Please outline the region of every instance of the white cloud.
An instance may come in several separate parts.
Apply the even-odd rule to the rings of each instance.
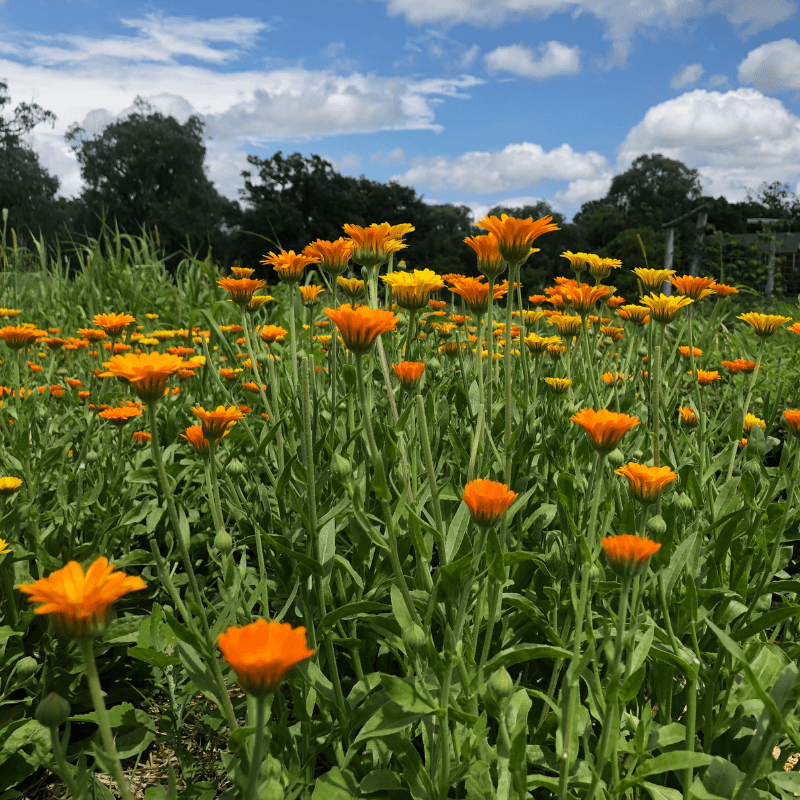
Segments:
[[[558,75],[573,74],[580,71],[580,48],[576,46],[571,47],[554,40],[539,45],[536,51],[519,44],[500,47],[486,54],[485,59],[489,72],[506,71],[524,77],[543,79]]]
[[[749,52],[738,68],[738,78],[742,83],[751,85],[763,92],[773,93],[800,88],[800,43],[792,39],[786,38],[762,45]]]
[[[361,167],[361,158],[356,154],[347,154],[338,159],[325,156],[322,157],[330,162],[337,171],[355,172]]]
[[[679,90],[697,82],[703,74],[704,70],[702,64],[698,63],[687,66],[673,77],[670,83],[671,88]]]
[[[722,74],[710,75],[708,81],[709,85],[714,87],[718,86],[727,85],[729,82],[727,76]]]
[[[704,192],[715,196],[722,195],[733,201],[743,199],[746,188],[777,180],[791,182],[800,178],[800,118],[789,112],[779,100],[767,97],[753,89],[744,88],[723,93],[698,89],[650,108],[641,122],[632,128],[619,150],[618,170],[624,170],[639,155],[658,152],[698,169],[703,180]]]
[[[677,30],[707,14],[720,13],[744,35],[751,35],[790,18],[797,10],[797,3],[790,0],[680,0],[558,0],[444,0],[382,0],[391,15],[402,16],[417,25],[437,23],[451,25],[465,23],[480,27],[498,28],[508,22],[528,18],[542,20],[553,14],[569,14],[576,17],[584,13],[592,15],[605,25],[604,38],[612,42],[615,59],[622,61],[626,59],[635,38],[644,31],[662,31]]]
[[[385,153],[381,151],[374,153],[370,156],[370,160],[374,163],[380,163],[389,166],[404,164],[408,163],[409,159],[402,148],[396,148],[388,153]]]
[[[445,156],[416,158],[412,162],[412,168],[392,178],[406,185],[427,186],[436,191],[447,190],[484,194],[522,189],[546,180],[559,180],[598,179],[608,172],[606,158],[596,152],[578,153],[566,144],[547,152],[539,145],[525,142],[518,144],[510,144],[500,151],[490,152],[468,152],[456,157]]]

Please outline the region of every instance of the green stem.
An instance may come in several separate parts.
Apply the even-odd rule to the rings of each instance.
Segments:
[[[427,428],[423,398],[419,393],[416,397],[417,420],[421,438],[427,471],[435,522],[440,535],[444,539],[446,533],[443,521],[439,498],[439,494],[428,429]]]
[[[89,688],[96,714],[98,725],[112,776],[117,784],[118,789],[124,800],[133,800],[133,796],[124,775],[119,757],[114,742],[107,710],[105,704],[94,657],[94,649],[92,640],[80,640],[78,643]]]
[[[255,702],[255,710],[253,747],[250,760],[247,789],[246,796],[247,800],[258,800],[258,794],[260,770],[263,758],[262,753],[265,736],[266,725],[267,707],[269,695],[254,698]]]
[[[655,358],[653,382],[654,388],[654,393],[652,398],[653,410],[653,462],[655,467],[660,467],[660,416],[661,394],[661,363],[665,331],[665,326],[663,323],[660,327],[660,338],[659,343],[655,348]]]
[[[512,463],[511,442],[513,421],[512,404],[512,381],[514,362],[512,354],[512,339],[511,335],[513,302],[513,292],[514,282],[518,279],[519,271],[519,264],[513,268],[509,267],[509,291],[506,298],[505,336],[504,372],[505,382],[505,464],[504,473],[505,483],[511,486],[511,469]]]
[[[297,352],[296,329],[295,299],[294,284],[289,284],[289,314],[290,336],[290,348],[292,372],[292,389],[296,392],[299,384],[298,373]]]
[[[77,784],[72,773],[72,769],[67,761],[65,754],[65,749],[62,743],[57,725],[48,728],[50,735],[53,754],[58,777],[65,783],[73,800],[80,800],[82,796]],[[69,732],[69,724],[66,731]]]

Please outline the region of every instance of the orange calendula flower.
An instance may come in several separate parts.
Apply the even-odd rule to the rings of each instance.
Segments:
[[[614,472],[628,479],[630,495],[636,500],[643,503],[653,503],[660,497],[665,486],[677,479],[678,475],[668,467],[652,467],[632,462],[630,462]]]
[[[731,295],[739,293],[739,291],[736,287],[719,283],[715,283],[711,288],[716,295],[723,298]]]
[[[139,354],[129,353],[112,357],[108,362],[103,362],[108,372],[101,373],[101,377],[116,377],[130,384],[140,399],[147,403],[155,402],[163,396],[169,377],[179,372],[186,367],[186,362],[177,356],[155,352]]]
[[[245,311],[251,314],[255,313],[267,303],[273,300],[272,295],[253,295],[248,303],[245,307]]]
[[[690,407],[681,406],[678,410],[679,410],[680,421],[682,426],[688,428],[695,428],[698,424],[698,420],[694,410]]]
[[[638,327],[642,327],[650,321],[650,309],[645,306],[641,306],[634,304],[629,304],[621,306],[616,310],[622,319],[630,322]]]
[[[307,648],[306,628],[302,627],[294,628],[289,624],[259,619],[243,627],[232,626],[218,636],[218,645],[226,661],[233,669],[243,689],[252,696],[261,697],[272,693],[293,667],[313,655],[315,651]]]
[[[678,350],[682,356],[686,358],[690,358],[690,348],[687,346],[679,346]],[[700,348],[694,347],[693,350],[693,354],[695,358],[702,356],[703,352]]]
[[[485,216],[475,224],[497,236],[499,252],[512,268],[520,265],[530,256],[532,243],[540,236],[548,232],[559,230],[558,224],[553,223],[553,216],[546,216],[535,221],[531,218],[520,219],[503,214],[499,218],[495,216]]]
[[[547,352],[552,360],[556,361],[565,355],[567,351],[567,347],[563,345],[549,345],[547,348]]]
[[[661,325],[665,325],[673,320],[678,311],[694,302],[691,298],[684,296],[670,296],[652,294],[641,299],[641,303],[649,308],[652,318]]]
[[[31,602],[40,604],[35,609],[35,614],[51,614],[56,632],[74,639],[91,639],[101,634],[110,622],[113,603],[126,594],[147,588],[144,582],[139,576],[130,576],[120,572],[114,572],[115,566],[104,557],[98,557],[85,573],[78,562],[72,561],[49,576],[29,584],[18,585],[19,590],[28,595]]]
[[[210,441],[217,441],[239,420],[244,419],[244,414],[235,406],[225,407],[221,405],[214,411],[207,411],[202,407],[191,407],[191,411],[201,420],[201,427],[204,438]]]
[[[275,271],[281,280],[287,283],[296,283],[302,278],[304,271],[309,265],[318,263],[319,259],[317,256],[297,254],[293,251],[285,251],[283,250],[279,253],[272,253],[262,258],[261,263],[268,266],[272,266]]]
[[[239,379],[243,370],[240,368],[237,369],[225,368],[218,369],[218,374],[225,379],[233,382]]]
[[[477,479],[468,483],[464,488],[463,499],[468,507],[474,522],[481,527],[490,527],[495,525],[500,521],[519,494],[509,490],[508,485],[485,479]]]
[[[755,369],[756,363],[752,361],[740,358],[730,361],[722,361],[722,365],[732,374],[743,373],[752,373]]]
[[[572,307],[580,316],[585,316],[593,310],[597,302],[613,294],[615,287],[601,285],[593,286],[587,284],[583,284],[579,286],[574,286],[566,285],[562,286],[562,295],[567,305]]]
[[[263,342],[268,345],[276,342],[283,343],[288,332],[284,327],[273,325],[265,325],[259,331],[259,335]]]
[[[375,269],[386,263],[391,255],[406,247],[400,238],[415,229],[411,225],[391,226],[387,223],[367,227],[351,224],[345,224],[342,228],[351,241],[351,257],[357,264],[368,269]]]
[[[250,278],[254,273],[256,269],[236,266],[231,266],[231,272],[235,278],[239,279],[244,278]]]
[[[791,317],[786,317],[779,315],[766,314],[755,312],[747,312],[736,317],[750,325],[759,337],[765,339],[771,337],[781,325],[791,321]]]
[[[602,325],[600,329],[602,335],[611,338],[615,342],[622,340],[625,337],[624,328],[606,325]]]
[[[484,235],[464,238],[464,242],[474,250],[477,256],[477,269],[488,279],[496,278],[503,273],[506,267],[505,260],[500,252],[498,238],[492,233]]]
[[[615,573],[624,580],[629,580],[642,572],[646,567],[649,558],[661,549],[661,544],[653,541],[648,538],[627,534],[623,535],[604,537],[601,541],[601,545],[610,566]]]
[[[673,276],[669,278],[670,282],[676,289],[679,294],[690,298],[696,301],[704,298],[714,293],[713,288],[716,283],[715,278],[687,275],[682,276]]]
[[[20,350],[33,344],[39,336],[44,336],[46,332],[33,327],[13,325],[0,328],[0,337],[10,349],[16,350]]]
[[[710,371],[699,369],[697,371],[697,381],[702,386],[706,386],[710,385],[715,381],[720,380],[720,375],[718,371]],[[691,370],[688,374],[692,375]]]
[[[572,380],[568,378],[550,377],[546,377],[544,380],[549,389],[556,394],[563,394],[572,386]]]
[[[786,421],[789,431],[795,436],[800,437],[800,410],[783,410],[783,416]]]
[[[755,416],[749,412],[745,417],[743,425],[744,433],[748,436],[755,426],[760,427],[762,431],[766,429],[766,421]]]
[[[344,304],[338,309],[326,308],[324,312],[335,324],[347,348],[357,356],[363,355],[369,351],[378,337],[387,331],[394,330],[399,319],[390,311],[379,309],[371,309],[365,306],[359,306],[354,309],[348,304]]]
[[[787,330],[798,335],[800,335],[800,322],[797,322],[787,328]]]
[[[135,431],[132,435],[133,442],[140,445],[144,445],[150,442],[153,436],[148,432],[139,430],[140,431]]]
[[[209,453],[209,441],[204,437],[202,425],[194,425],[186,428],[185,433],[179,435],[191,443],[197,453],[204,456]],[[223,435],[227,435],[227,430]]]
[[[95,314],[93,320],[95,325],[102,329],[109,336],[113,338],[119,337],[125,328],[136,321],[135,317],[127,314],[109,313],[111,314]]]
[[[579,316],[565,315],[556,315],[548,318],[548,323],[555,325],[558,329],[560,334],[565,337],[570,337],[578,335],[583,329],[583,318]]]
[[[647,290],[654,293],[661,291],[665,281],[675,274],[675,270],[663,269],[637,268],[632,270],[642,283]]]
[[[105,330],[94,328],[82,328],[77,331],[80,335],[82,337],[90,342],[97,342],[107,337]]]
[[[134,405],[107,409],[99,412],[98,416],[110,422],[115,426],[120,428],[136,417],[141,417],[142,413],[139,407]]]
[[[425,368],[425,364],[420,362],[410,362],[404,361],[399,364],[393,364],[392,368],[403,388],[407,391],[411,391],[417,388]]]
[[[602,409],[598,411],[588,408],[579,411],[569,419],[582,426],[592,447],[597,451],[604,455],[609,453],[617,447],[625,433],[640,423],[637,417]]]
[[[299,289],[301,296],[303,305],[310,308],[314,306],[320,302],[320,296],[324,291],[324,287],[322,286],[311,284],[313,285],[300,286]]]
[[[69,387],[73,389],[77,389],[83,386],[82,382],[78,379],[68,379],[65,381]]]
[[[606,372],[601,375],[601,380],[605,383],[611,385],[615,383],[619,386],[621,386],[626,382],[632,380],[634,376],[618,372]]]
[[[350,278],[350,279],[341,276],[337,277],[337,285],[342,288],[348,298],[350,299],[351,303],[355,303],[364,293],[365,289],[365,283],[363,280],[355,278]]]
[[[450,282],[450,291],[463,297],[470,311],[478,316],[485,314],[488,309],[489,297],[489,285],[479,277],[452,276]],[[493,289],[493,296],[495,300],[507,294],[508,290],[507,281],[500,284],[496,284]]]
[[[317,240],[306,246],[302,251],[303,255],[318,258],[320,268],[328,274],[335,277],[343,274],[347,269],[351,257],[353,241],[339,237],[336,241]]]
[[[257,291],[266,285],[265,281],[259,279],[245,278],[237,278],[225,277],[217,281],[218,285],[230,294],[230,300],[242,307],[246,306]]]
[[[7,476],[3,477],[0,477],[0,495],[8,496],[16,492],[23,485],[23,481],[16,477]]]
[[[429,269],[424,269],[411,272],[401,271],[382,276],[382,280],[391,287],[393,296],[398,305],[402,308],[409,311],[418,311],[429,303],[431,293],[444,288],[444,283],[439,275]]]

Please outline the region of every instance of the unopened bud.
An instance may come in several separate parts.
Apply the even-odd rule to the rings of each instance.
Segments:
[[[692,511],[694,507],[693,501],[687,493],[683,492],[678,495],[677,502],[676,500],[679,509],[684,513],[688,513]]]
[[[514,683],[511,677],[505,668],[506,667],[502,667],[493,673],[488,682],[488,688],[497,701],[500,701],[511,696],[514,691]]]
[[[18,661],[16,665],[16,674],[22,679],[26,679],[36,674],[39,669],[39,663],[33,657],[27,656]]]
[[[420,651],[426,646],[427,637],[422,627],[415,623],[413,623],[405,629],[403,633],[403,641],[407,649],[411,652],[415,653]]]
[[[334,453],[331,460],[331,470],[334,476],[340,480],[343,481],[352,476],[352,466],[349,460],[340,454],[338,453]]]
[[[659,537],[664,535],[668,529],[665,521],[661,515],[656,515],[649,519],[646,526],[647,533],[654,537]]]
[[[625,462],[625,456],[619,448],[616,448],[609,453],[607,457],[608,463],[613,469],[617,469],[621,467]]]
[[[86,463],[96,463],[99,459],[98,453],[94,450],[89,450],[86,455],[85,458]]]
[[[38,722],[44,726],[50,728],[58,727],[67,721],[71,713],[71,707],[69,702],[64,698],[55,692],[51,692],[42,701],[38,707],[35,715]]]
[[[240,477],[245,475],[248,473],[248,469],[239,459],[234,457],[226,463],[226,473],[235,477]]]
[[[220,553],[228,553],[232,548],[233,541],[231,535],[225,530],[223,529],[218,531],[214,539],[214,546]]]

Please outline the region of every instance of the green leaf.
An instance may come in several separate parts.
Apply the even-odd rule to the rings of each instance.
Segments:
[[[651,796],[652,800],[683,800],[683,793],[677,790],[667,787],[661,786],[645,781],[642,785]]]
[[[735,641],[739,642],[752,636],[762,631],[775,626],[787,619],[800,615],[800,606],[796,605],[788,605],[781,608],[772,610],[762,615],[747,625],[743,628],[733,632],[731,638]]]
[[[128,648],[128,655],[156,667],[163,669],[169,666],[179,665],[181,663],[178,657],[166,654],[151,648],[137,647]]]
[[[488,572],[491,578],[500,584],[504,584],[506,579],[506,573],[501,546],[498,535],[494,527],[489,533],[487,538],[485,555]]]
[[[458,553],[470,520],[470,515],[468,507],[462,502],[455,514],[448,529],[445,544],[445,558],[448,564],[452,561],[453,557]]]
[[[328,613],[323,619],[319,627],[324,630],[328,630],[339,621],[353,619],[378,613],[385,613],[392,610],[392,606],[385,604],[372,601],[358,601],[341,606]]]
[[[354,740],[353,745],[374,738],[379,738],[402,731],[422,718],[425,714],[414,712],[406,712],[402,708],[392,701],[388,701],[374,713],[362,728]]]
[[[567,649],[545,645],[523,645],[506,649],[488,661],[486,665],[486,673],[489,674],[500,668],[527,661],[549,658],[558,659],[571,659],[572,653]]]
[[[348,770],[341,770],[337,767],[334,767],[316,780],[314,790],[311,796],[312,800],[355,800],[358,796],[358,786],[352,773]]]
[[[621,793],[643,781],[643,779],[652,775],[661,774],[669,772],[681,772],[690,767],[695,768],[708,765],[712,760],[712,756],[704,753],[688,751],[670,751],[647,761],[638,766],[634,775],[622,781],[616,789]]]
[[[391,699],[395,703],[405,712],[423,715],[434,713],[437,709],[424,696],[415,683],[414,679],[407,679],[385,674],[381,674],[381,683]]]

